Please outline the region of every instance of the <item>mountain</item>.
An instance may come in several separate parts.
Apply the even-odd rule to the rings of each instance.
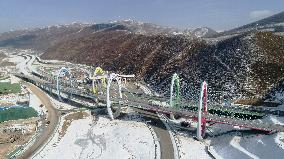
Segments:
[[[264,31],[279,32],[284,32],[284,12],[281,12],[279,13],[266,18],[260,20],[243,26],[227,31],[222,32],[218,34],[212,35],[214,37],[227,35],[238,34],[246,32],[257,31]]]
[[[74,38],[79,34],[74,35],[74,34],[79,32],[88,25],[76,23],[72,23],[74,24],[66,25],[61,25],[39,28],[22,30],[9,32],[4,33],[0,34],[0,47],[7,47],[26,48],[30,48],[43,51],[54,44],[65,39],[69,39]]]
[[[60,43],[56,46],[47,50],[41,57],[45,59],[53,59],[64,60],[79,63],[83,63],[94,66],[100,66],[107,70],[128,74],[136,74],[137,78],[145,81],[160,93],[168,91],[172,73],[178,73],[182,79],[182,91],[184,95],[190,98],[197,98],[200,83],[204,80],[208,82],[212,100],[219,100],[222,91],[233,99],[254,97],[252,98],[261,98],[266,96],[267,92],[283,79],[284,67],[283,59],[284,49],[284,38],[271,33],[261,32],[237,36],[218,42],[214,44],[210,44],[203,40],[198,38],[188,38],[184,36],[142,35],[123,31],[113,31],[97,32],[91,36]]]
[[[171,77],[173,73],[178,73],[182,80],[181,85],[181,91],[183,96],[190,99],[197,99],[200,85],[203,80],[208,81],[209,91],[209,100],[218,102],[224,98],[246,104],[261,104],[266,100],[274,100],[276,92],[282,92],[284,68],[284,41],[283,36],[278,35],[274,32],[260,31],[249,31],[253,25],[249,25],[241,29],[237,29],[231,33],[216,34],[216,32],[208,28],[187,29],[183,30],[130,20],[125,20],[106,23],[70,26],[62,30],[69,30],[64,33],[52,34],[47,35],[46,28],[37,29],[18,33],[13,32],[6,34],[6,38],[0,37],[0,44],[6,41],[11,42],[13,47],[26,47],[37,48],[36,43],[42,44],[38,35],[46,35],[47,38],[42,39],[45,45],[42,49],[44,53],[40,56],[44,59],[54,59],[86,64],[94,66],[99,66],[107,70],[128,74],[135,74],[137,79],[143,80],[160,93],[168,94],[170,86]],[[276,24],[276,20],[265,19],[261,26],[268,26],[272,24]],[[277,19],[281,14],[273,16],[269,19]],[[224,38],[220,38],[221,36],[233,34],[235,35]],[[59,32],[60,28],[55,27],[54,30]],[[215,36],[217,38],[206,38]]]
[[[116,30],[121,30],[129,32],[136,34],[151,35],[155,35],[159,34],[166,35],[172,35],[181,34],[187,36],[194,37],[192,36],[202,37],[216,33],[212,29],[206,28],[199,28],[192,30],[187,29],[183,30],[169,27],[164,27],[160,26],[150,23],[145,23],[132,20],[124,20],[122,21],[118,21],[106,23],[92,24],[88,24],[74,23],[66,25],[62,25],[52,26],[40,28],[21,30],[8,32],[0,34],[0,47],[30,48],[32,48],[43,52],[50,47],[62,41],[66,41],[83,37],[88,36],[92,34],[103,30],[107,31]]]
[[[217,32],[212,29],[207,27],[203,27],[192,29],[181,29],[170,27],[165,27],[157,25],[150,23],[145,23],[133,20],[124,20],[122,21],[117,21],[113,23],[117,23],[116,24],[125,26],[129,29],[127,30],[130,31],[133,33],[135,33],[147,35],[155,35],[159,34],[166,35],[183,35],[187,36],[204,37],[211,36],[217,34]]]
[[[210,28],[206,27],[200,27],[202,28],[197,28],[190,31],[191,33],[192,34],[196,36],[197,37],[203,37],[207,38],[205,37],[210,37],[215,35],[219,33],[214,30]]]

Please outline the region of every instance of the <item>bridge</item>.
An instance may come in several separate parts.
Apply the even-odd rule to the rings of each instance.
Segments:
[[[262,131],[269,133],[276,132],[284,132],[284,127],[280,125],[264,123],[254,119],[262,118],[264,116],[275,112],[277,110],[273,110],[262,107],[248,107],[250,108],[234,106],[231,107],[211,104],[207,105],[207,83],[203,81],[201,88],[199,105],[192,101],[186,100],[181,98],[179,92],[179,80],[177,75],[173,76],[171,88],[171,97],[162,96],[148,95],[138,91],[133,87],[129,88],[121,87],[121,82],[122,78],[130,78],[134,76],[125,75],[111,74],[98,75],[93,78],[93,81],[96,80],[106,79],[106,93],[101,94],[90,91],[90,86],[85,84],[82,89],[78,89],[76,83],[72,82],[70,77],[70,81],[59,81],[61,78],[67,75],[71,76],[71,72],[66,68],[61,68],[56,75],[51,75],[40,71],[36,71],[31,67],[32,61],[36,60],[39,62],[43,62],[38,58],[26,57],[28,61],[26,62],[31,73],[30,74],[24,73],[14,73],[14,75],[37,86],[48,93],[58,97],[59,100],[67,101],[66,100],[75,102],[81,100],[91,103],[95,103],[99,101],[104,103],[107,105],[107,109],[111,119],[118,117],[120,113],[121,107],[129,107],[147,111],[162,113],[172,117],[180,117],[193,119],[194,121],[198,122],[197,131],[197,137],[201,140],[205,134],[206,123],[213,124],[226,124],[239,127]],[[118,89],[112,88],[110,87],[113,80],[117,82]],[[160,103],[167,103],[166,107]],[[96,106],[90,106],[90,108],[94,108]],[[112,110],[116,107],[116,111]],[[174,90],[174,86],[177,88]],[[175,91],[175,96],[173,95]],[[119,94],[118,96],[114,94]]]

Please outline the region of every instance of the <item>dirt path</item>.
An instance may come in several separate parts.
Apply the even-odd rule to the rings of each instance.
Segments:
[[[41,135],[37,138],[36,142],[17,158],[23,159],[25,159],[29,158],[39,150],[46,142],[53,133],[58,123],[60,114],[58,112],[53,106],[48,97],[44,92],[35,86],[31,84],[27,83],[24,84],[37,96],[48,111],[48,117],[43,123],[45,126],[46,124],[46,122],[50,121],[49,125],[44,127]]]

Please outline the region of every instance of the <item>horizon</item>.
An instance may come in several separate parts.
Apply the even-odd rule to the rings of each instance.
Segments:
[[[83,23],[106,23],[111,21],[132,20],[155,24],[166,27],[171,27],[183,29],[188,28],[208,27],[218,32],[231,29],[265,18],[283,11],[284,10],[280,7],[284,5],[284,2],[280,0],[274,0],[274,2],[269,2],[262,0],[251,0],[251,4],[244,0],[236,1],[221,0],[213,2],[209,0],[193,1],[180,0],[179,2],[174,2],[167,0],[147,0],[143,1],[135,0],[122,0],[118,2],[113,0],[99,1],[84,0],[79,2],[75,0],[66,0],[58,1],[52,0],[48,1],[36,0],[30,0],[29,2],[25,2],[17,0],[10,0],[8,1],[0,1],[0,18],[2,25],[0,25],[0,33],[16,30],[28,29],[58,25],[71,24],[74,22]]]

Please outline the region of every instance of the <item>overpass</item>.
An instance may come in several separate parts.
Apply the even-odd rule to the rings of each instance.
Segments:
[[[61,76],[63,77],[67,72],[71,78],[69,70],[65,68],[61,68],[58,72],[57,76],[55,75],[51,75],[41,71],[37,71],[32,68],[32,63],[36,60],[41,63],[45,63],[39,59],[32,56],[25,56],[25,63],[27,67],[23,69],[28,69],[31,73],[26,70],[22,71],[22,73],[15,73],[14,75],[34,84],[45,91],[58,97],[59,101],[61,99],[72,101],[81,100],[95,103],[95,102],[100,101],[106,103],[108,112],[112,119],[116,117],[120,114],[120,107],[130,107],[148,111],[163,113],[173,117],[178,116],[185,118],[190,118],[198,122],[198,128],[197,135],[200,140],[203,137],[205,132],[206,123],[213,123],[224,124],[268,132],[268,133],[275,132],[284,132],[284,127],[280,125],[264,123],[253,119],[263,118],[261,117],[276,112],[266,108],[250,107],[249,108],[236,106],[226,107],[209,103],[207,108],[207,86],[206,82],[203,82],[200,94],[200,99],[199,104],[183,99],[179,95],[179,88],[176,88],[176,92],[175,101],[173,98],[173,94],[174,86],[179,87],[179,80],[178,75],[174,74],[171,87],[171,97],[148,95],[144,94],[132,89],[122,88],[120,85],[122,76],[114,73],[110,74],[100,75],[94,79],[107,79],[106,95],[100,94],[95,94],[88,89],[90,86],[84,84],[83,89],[78,89],[75,83],[69,78],[70,83],[63,81],[59,82]],[[110,87],[112,80],[116,80],[118,83],[118,90]],[[113,112],[111,107],[116,107],[117,111]],[[158,103],[167,103],[166,107]],[[119,97],[113,95],[117,92]],[[94,106],[89,107],[94,109]]]
[[[180,116],[184,118],[191,118],[196,119],[198,116],[196,109],[187,109],[190,108],[196,108],[199,106],[195,105],[188,106],[185,99],[181,101],[181,108],[177,109],[169,107],[165,107],[150,101],[152,100],[156,100],[160,102],[165,102],[169,99],[165,97],[152,96],[139,94],[126,90],[122,90],[123,93],[127,94],[123,99],[115,97],[111,98],[113,104],[130,107],[137,108],[148,111],[157,112],[163,113],[168,115],[173,114],[176,116]],[[247,120],[235,117],[231,115],[222,115],[211,113],[210,114],[210,110],[222,110],[224,107],[216,105],[210,108],[210,104],[208,108],[208,113],[202,113],[202,116],[205,117],[207,122],[217,123],[221,124],[225,124],[258,130],[270,132],[284,132],[284,127],[280,125],[264,123],[256,120]],[[16,76],[34,84],[44,90],[52,94],[56,95],[56,83],[44,80],[34,75],[14,74]],[[106,96],[102,95],[95,95],[89,91],[68,87],[63,87],[61,92],[65,94],[73,94],[73,98],[79,98],[85,100],[91,100],[96,101],[96,99],[106,102]],[[234,113],[262,116],[266,113],[257,113],[251,108],[226,107],[226,111]],[[188,101],[188,103],[192,103],[192,101]]]

